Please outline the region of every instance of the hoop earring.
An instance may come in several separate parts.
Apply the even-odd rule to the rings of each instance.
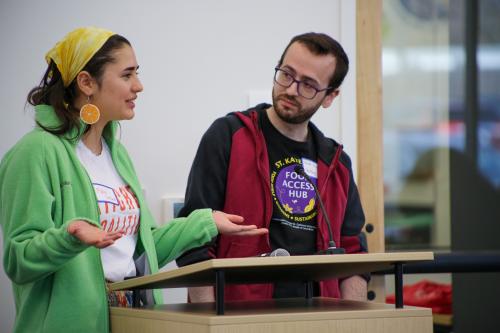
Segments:
[[[80,112],[80,117],[82,121],[86,124],[90,125],[94,124],[99,120],[100,116],[100,112],[99,108],[95,105],[90,103],[90,96],[87,96],[88,99],[86,104],[81,107]]]

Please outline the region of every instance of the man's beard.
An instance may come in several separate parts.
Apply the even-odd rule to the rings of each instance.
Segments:
[[[322,104],[323,100],[312,106],[307,108],[303,108],[301,104],[298,102],[294,96],[290,96],[286,94],[277,95],[276,96],[273,89],[273,107],[276,113],[281,120],[287,123],[292,124],[300,124],[305,122],[309,120],[316,112]],[[288,111],[280,106],[278,102],[282,99],[284,99],[295,105],[298,111]]]

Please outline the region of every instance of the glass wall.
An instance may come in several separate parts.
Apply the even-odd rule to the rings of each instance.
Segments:
[[[450,246],[449,211],[448,159],[447,149],[450,145],[450,138],[448,134],[449,117],[449,85],[448,76],[452,66],[457,66],[463,59],[452,58],[449,40],[449,26],[447,1],[420,1],[386,0],[383,4],[383,23],[382,27],[383,55],[384,170],[385,222],[386,249],[412,249]]]
[[[383,96],[384,118],[384,173],[386,250],[432,249],[437,250],[454,248],[452,233],[455,218],[469,202],[493,201],[499,198],[500,178],[500,33],[500,0],[467,1],[463,0],[383,0]],[[485,186],[475,190],[468,190],[461,185],[465,177]],[[498,209],[491,206],[481,207],[486,216],[495,217]],[[457,201],[457,191],[463,192]],[[476,223],[472,217],[469,223]]]

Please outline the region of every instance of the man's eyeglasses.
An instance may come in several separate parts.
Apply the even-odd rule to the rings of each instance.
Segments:
[[[280,68],[276,67],[275,72],[274,81],[281,86],[287,88],[291,86],[294,82],[297,83],[297,91],[299,95],[307,99],[312,99],[320,92],[330,89],[329,87],[323,89],[317,88],[313,82],[307,81],[302,81],[295,79],[292,74]]]

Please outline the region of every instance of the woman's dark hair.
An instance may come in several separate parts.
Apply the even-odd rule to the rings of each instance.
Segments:
[[[63,135],[75,128],[80,129],[81,124],[79,120],[79,110],[75,108],[74,103],[77,93],[76,80],[73,80],[68,87],[64,87],[63,81],[60,72],[55,63],[51,61],[39,85],[31,90],[27,97],[27,103],[34,106],[42,104],[50,105],[54,108],[55,112],[61,123],[58,127],[49,128],[37,122],[40,127],[49,132],[56,135]],[[102,81],[105,65],[114,62],[113,51],[121,48],[125,45],[131,45],[129,41],[124,37],[119,35],[112,35],[81,70],[88,72],[97,82],[99,86]]]
[[[322,33],[310,32],[293,37],[285,49],[278,63],[279,68],[282,64],[287,51],[293,43],[298,42],[307,47],[308,50],[317,55],[333,55],[336,60],[336,65],[335,70],[329,82],[329,88],[326,94],[330,93],[339,87],[347,74],[349,66],[349,60],[347,55],[339,42],[327,35]]]

